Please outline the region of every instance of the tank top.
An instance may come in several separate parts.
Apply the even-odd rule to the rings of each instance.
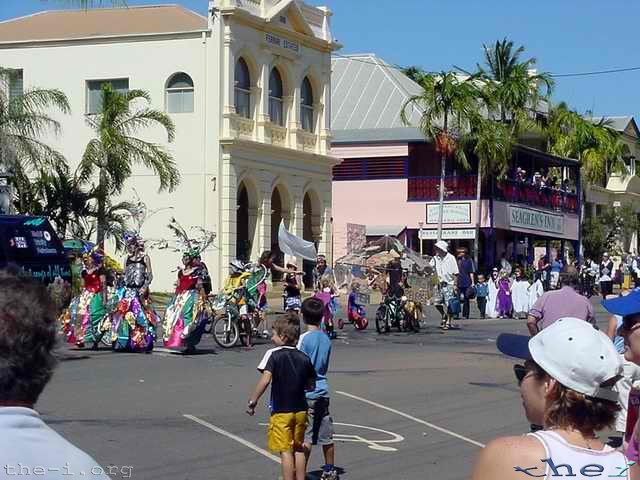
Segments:
[[[625,455],[609,446],[605,445],[602,450],[593,450],[573,445],[568,442],[554,431],[540,431],[528,434],[537,438],[542,444],[545,450],[545,463],[536,465],[539,469],[531,472],[538,475],[542,468],[546,468],[546,474],[545,479],[554,480],[561,478],[569,478],[576,480],[598,477],[599,478],[617,478],[630,479],[630,474],[628,468],[628,461]],[[604,469],[598,475],[594,474],[599,471],[598,465]],[[568,471],[568,465],[572,471]]]

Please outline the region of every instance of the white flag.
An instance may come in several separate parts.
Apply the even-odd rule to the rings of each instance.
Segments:
[[[301,257],[307,260],[315,261],[317,256],[316,248],[313,242],[310,242],[300,238],[290,233],[286,228],[283,220],[279,227],[278,237],[280,250],[284,253],[296,257]]]

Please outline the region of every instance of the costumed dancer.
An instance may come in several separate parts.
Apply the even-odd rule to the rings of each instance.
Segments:
[[[205,287],[210,279],[208,270],[201,259],[201,255],[214,241],[216,234],[194,226],[201,234],[201,239],[191,239],[179,223],[173,218],[168,226],[173,232],[176,237],[178,246],[183,250],[182,265],[178,271],[178,279],[174,297],[169,303],[165,312],[163,324],[163,339],[165,347],[181,351],[188,354],[193,353],[200,340],[210,314]]]
[[[206,317],[205,312],[205,295],[203,285],[204,270],[197,260],[199,253],[197,249],[191,248],[184,252],[182,260],[184,266],[178,270],[178,282],[174,297],[168,305],[164,316],[163,331],[164,347],[179,350],[185,353],[193,353],[201,338],[204,329]]]
[[[149,289],[153,276],[150,258],[145,252],[143,240],[136,233],[126,232],[124,238],[128,254],[126,259],[122,286],[117,290],[116,297],[117,305],[111,317],[112,346],[115,351],[149,352],[153,349],[159,317],[152,307],[149,296]]]
[[[488,293],[486,311],[486,316],[489,318],[498,318],[497,304],[499,273],[498,269],[494,268],[492,272],[491,276],[488,282]]]
[[[500,318],[508,318],[511,314],[513,309],[513,305],[511,292],[510,283],[507,273],[503,271],[498,282],[497,307],[497,312]]]
[[[105,317],[106,311],[105,305],[106,301],[106,274],[103,268],[104,254],[96,249],[85,248],[83,255],[83,268],[81,272],[82,289],[79,295],[73,298],[68,308],[62,315],[63,330],[68,343],[76,344],[79,348],[91,343],[93,349],[97,349],[99,343],[104,333],[101,325]]]
[[[523,274],[523,271],[521,267],[516,267],[515,272],[515,277],[511,286],[512,293],[513,313],[516,318],[521,318],[527,315],[529,310],[529,291],[530,283]]]

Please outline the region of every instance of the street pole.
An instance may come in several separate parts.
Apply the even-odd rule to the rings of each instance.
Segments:
[[[421,258],[423,255],[423,237],[422,239],[423,231],[423,226],[424,224],[421,220],[419,223],[418,221],[419,227],[419,236],[418,234],[420,245],[420,252]]]
[[[442,240],[444,200],[445,189],[446,157],[446,146],[444,146],[443,151],[441,157],[441,175],[440,179],[439,200],[438,226],[437,235],[437,242]]]

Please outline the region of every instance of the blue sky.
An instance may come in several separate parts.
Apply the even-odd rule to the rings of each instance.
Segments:
[[[640,2],[633,0],[540,0],[533,2],[509,0],[306,0],[311,4],[328,6],[334,11],[333,23],[334,35],[344,46],[342,53],[374,52],[390,63],[401,65],[418,65],[428,70],[450,69],[454,65],[470,69],[481,59],[483,43],[489,43],[505,36],[526,47],[528,56],[536,56],[540,70],[561,74],[640,66],[637,22],[640,17]],[[581,112],[588,109],[603,115],[633,115],[640,119],[640,71],[580,77],[558,78],[554,97],[555,101],[564,100]],[[61,8],[68,3],[63,0],[0,0],[0,21],[46,9]],[[129,5],[179,3],[204,15],[208,0],[127,0]]]

